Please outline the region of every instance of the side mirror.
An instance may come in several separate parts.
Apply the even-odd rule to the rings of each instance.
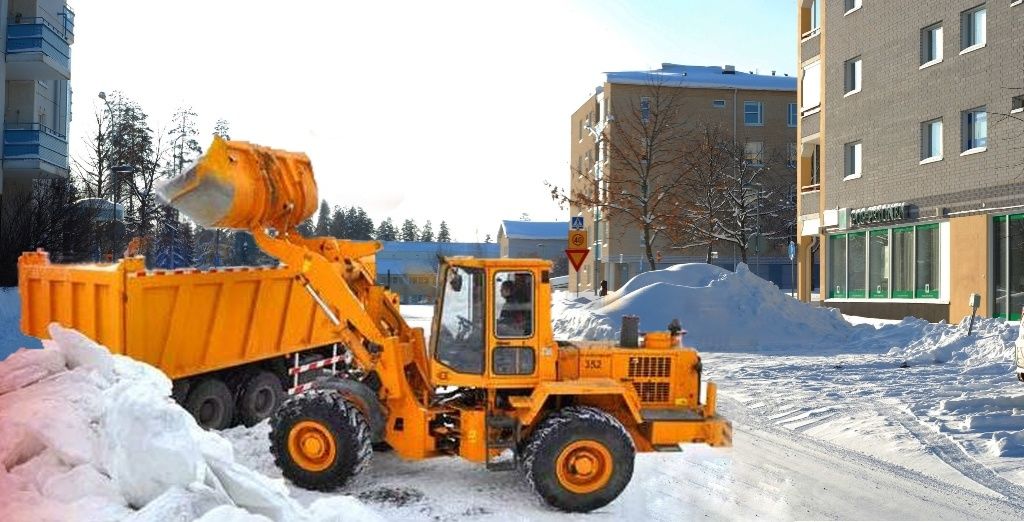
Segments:
[[[463,280],[461,274],[453,272],[450,278],[449,284],[451,288],[454,292],[460,292],[462,287]]]

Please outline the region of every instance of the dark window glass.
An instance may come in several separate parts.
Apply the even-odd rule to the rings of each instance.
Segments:
[[[529,375],[533,374],[535,365],[535,357],[534,350],[529,347],[498,347],[493,352],[492,359],[493,373],[497,375]]]
[[[482,270],[459,267],[452,267],[447,270],[441,308],[436,356],[439,361],[452,369],[462,373],[482,374],[484,366],[484,348],[485,344],[484,327],[484,278]]]

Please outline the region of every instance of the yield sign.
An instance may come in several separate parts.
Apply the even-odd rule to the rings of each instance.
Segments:
[[[587,247],[582,249],[570,249],[564,250],[570,263],[577,272],[579,271],[581,265],[588,255],[590,250]]]

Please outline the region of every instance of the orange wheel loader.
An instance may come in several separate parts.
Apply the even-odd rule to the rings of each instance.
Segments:
[[[493,470],[521,470],[544,502],[564,511],[587,512],[614,501],[631,479],[636,451],[679,451],[679,443],[703,443],[713,446],[731,446],[731,424],[716,414],[716,385],[701,382],[701,360],[696,351],[682,346],[679,325],[641,336],[631,327],[619,342],[560,343],[553,338],[551,323],[550,263],[545,260],[445,258],[438,274],[439,293],[428,346],[422,329],[410,327],[399,313],[398,296],[374,282],[372,259],[380,243],[301,237],[295,228],[316,209],[317,191],[307,156],[216,138],[208,151],[185,174],[168,182],[159,192],[163,199],[203,226],[250,230],[260,248],[293,270],[294,285],[304,290],[327,319],[325,337],[338,339],[346,358],[338,373],[286,401],[271,419],[270,448],[285,477],[301,487],[319,490],[338,489],[366,466],[374,443],[385,443],[408,461],[455,454]]]

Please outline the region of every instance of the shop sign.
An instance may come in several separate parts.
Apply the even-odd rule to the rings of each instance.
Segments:
[[[880,205],[858,209],[854,209],[850,212],[851,224],[855,226],[897,221],[905,220],[907,217],[907,203],[895,203],[893,204]]]

